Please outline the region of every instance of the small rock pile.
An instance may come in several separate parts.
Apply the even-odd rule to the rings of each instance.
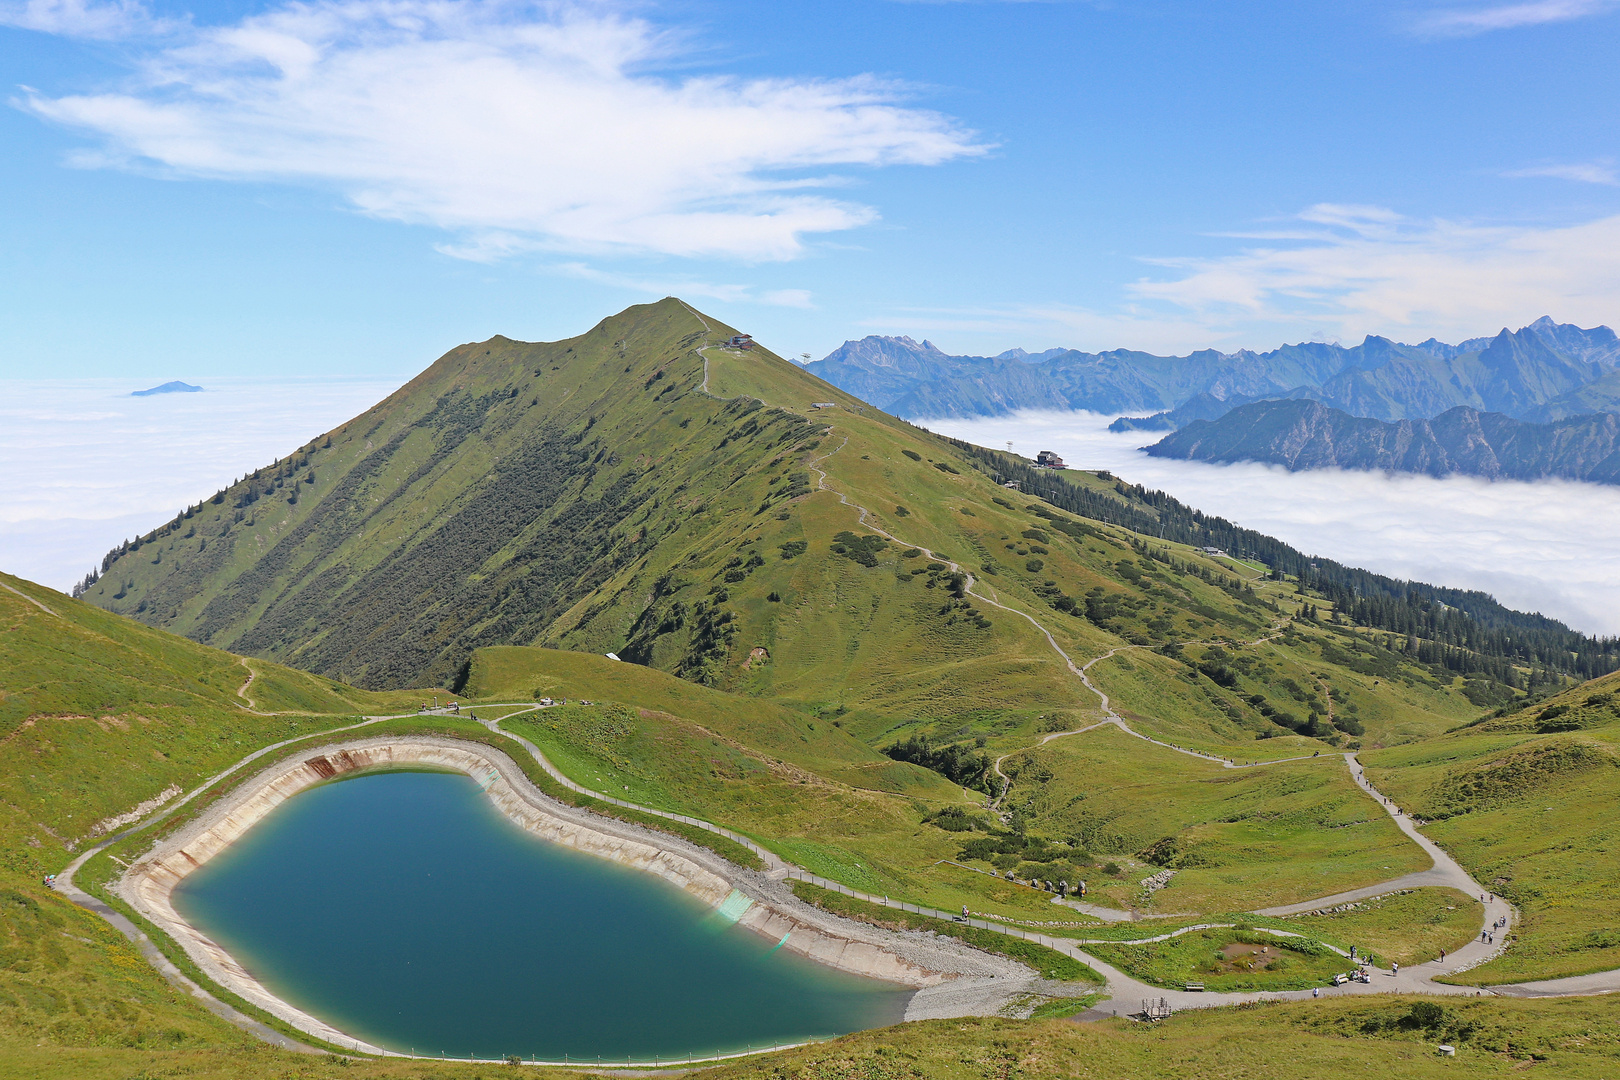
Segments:
[[[1149,895],[1167,886],[1176,871],[1172,869],[1164,869],[1140,881],[1145,894]]]

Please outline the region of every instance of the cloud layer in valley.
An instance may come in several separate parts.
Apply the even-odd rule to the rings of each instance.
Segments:
[[[316,435],[354,417],[391,393],[404,379],[303,380],[207,379],[204,392],[132,398],[129,392],[152,384],[123,379],[0,382],[0,533],[0,569],[65,591],[95,565],[112,546],[149,530],[246,473],[286,455]]]
[[[284,182],[335,190],[364,215],[445,229],[456,237],[443,251],[484,260],[526,250],[782,259],[800,254],[807,236],[850,229],[877,219],[875,208],[828,193],[848,181],[826,170],[936,164],[985,152],[984,146],[947,116],[909,104],[907,87],[872,77],[745,79],[660,73],[685,60],[678,37],[604,6],[475,0],[316,0],[283,5],[220,28],[165,25],[156,37],[128,41],[139,62],[126,86],[110,92],[60,95],[28,90],[22,106],[37,116],[97,136],[100,148],[77,155],[79,165],[157,168],[177,177]],[[66,33],[129,30],[137,8],[34,1],[9,9],[12,23]]]
[[[1089,413],[1028,412],[1004,417],[919,421],[934,431],[999,449],[1011,438],[1016,451],[1031,458],[1039,449],[1055,449],[1072,467],[1111,470],[1127,481],[1166,491],[1191,506],[1279,538],[1304,551],[1400,578],[1488,591],[1509,607],[1550,615],[1588,633],[1620,636],[1620,570],[1613,539],[1620,534],[1620,488],[1560,481],[1522,483],[1330,470],[1291,473],[1280,467],[1260,464],[1215,465],[1150,457],[1137,451],[1152,434],[1107,432],[1108,418]]]
[[[1544,612],[1591,633],[1620,634],[1620,581],[1612,539],[1620,533],[1620,488],[1562,482],[1531,484],[1324,470],[1298,473],[1260,464],[1225,466],[1152,458],[1136,450],[1151,436],[1107,432],[1109,418],[1087,413],[1032,412],[1003,417],[922,421],[936,431],[998,448],[1011,438],[1020,454],[1053,448],[1076,467],[1110,469],[1123,478],[1167,491],[1193,506],[1278,537],[1306,551],[1391,575],[1489,591],[1511,607]],[[241,475],[273,460],[385,398],[401,380],[207,380],[205,393],[129,398],[130,380],[14,381],[0,384],[0,538],[0,569],[65,590],[120,541],[152,528]]]

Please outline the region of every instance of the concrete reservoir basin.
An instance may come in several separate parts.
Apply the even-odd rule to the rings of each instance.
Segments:
[[[735,923],[735,917],[652,874],[543,840],[510,821],[468,774],[438,771],[371,771],[306,788],[287,799],[172,887],[173,909],[276,997],[345,1034],[390,1051],[433,1055],[619,1061],[683,1058],[798,1041],[900,1022],[913,989],[826,967]]]

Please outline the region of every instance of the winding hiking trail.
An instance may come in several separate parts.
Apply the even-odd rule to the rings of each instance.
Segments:
[[[1081,946],[1102,941],[1051,936],[979,918],[964,919],[954,913],[854,890],[793,865],[747,837],[704,820],[636,804],[578,784],[556,767],[534,743],[502,728],[499,721],[545,708],[536,704],[512,702],[480,708],[514,708],[518,711],[480,722],[491,731],[518,742],[551,777],[570,790],[629,809],[702,828],[742,844],[762,858],[771,877],[808,881],[872,904],[957,922],[1039,943],[1088,964],[1107,979],[1106,989],[1116,1001],[1127,1005],[1138,999],[1165,999],[1173,1008],[1212,1007],[1261,1000],[1302,1000],[1315,996],[1312,991],[1217,993],[1168,990],[1139,981],[1087,953]],[[1367,984],[1355,983],[1320,990],[1322,994],[1419,993],[1469,997],[1484,992],[1526,996],[1557,996],[1620,991],[1620,971],[1512,987],[1479,988],[1438,983],[1435,978],[1468,970],[1497,956],[1507,946],[1475,940],[1449,954],[1444,965],[1437,961],[1406,967],[1398,973],[1380,969]],[[1400,828],[1434,859],[1433,868],[1382,883],[1297,904],[1259,910],[1255,914],[1280,916],[1317,910],[1405,888],[1449,886],[1474,896],[1489,895],[1442,849],[1420,833],[1407,817],[1367,783],[1354,753],[1343,755],[1357,784],[1384,807]],[[1517,915],[1506,901],[1492,895],[1484,905],[1483,926],[1491,926],[1499,919],[1508,920],[1497,933],[1504,937]],[[1203,929],[1234,926],[1230,923],[1204,923],[1134,940],[1151,943]],[[1298,932],[1261,930],[1282,937],[1305,937]]]
[[[253,698],[247,692],[258,676],[258,672],[253,668],[246,657],[242,657],[239,662],[248,672],[247,678],[236,691],[236,696],[246,702],[245,711],[262,716],[268,716],[273,714],[259,711]]]

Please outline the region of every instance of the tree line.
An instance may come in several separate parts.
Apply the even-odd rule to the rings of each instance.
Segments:
[[[1282,541],[1189,507],[1166,493],[1116,480],[1108,493],[1066,482],[1059,473],[1036,469],[1009,454],[946,438],[981,470],[998,482],[1017,481],[1023,493],[1077,515],[1176,543],[1215,547],[1265,564],[1275,577],[1294,576],[1303,588],[1330,602],[1354,624],[1411,638],[1413,655],[1463,674],[1474,674],[1511,683],[1510,667],[1514,664],[1588,680],[1620,668],[1620,638],[1588,636],[1546,616],[1509,609],[1486,593],[1402,580],[1305,554]],[[1466,660],[1461,653],[1473,653],[1479,661]]]

